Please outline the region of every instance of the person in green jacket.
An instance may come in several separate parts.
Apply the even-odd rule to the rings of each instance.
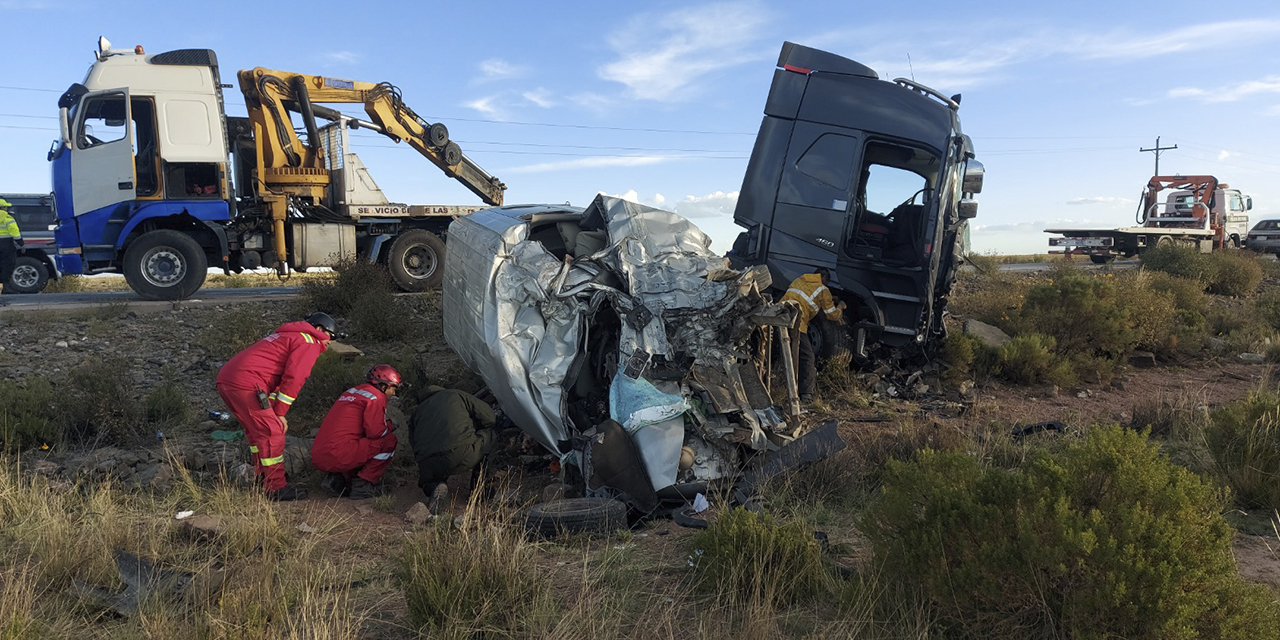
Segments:
[[[432,513],[438,514],[448,506],[448,490],[446,482],[451,475],[476,470],[493,448],[496,438],[497,418],[492,408],[475,396],[462,391],[432,385],[420,389],[418,397],[419,403],[410,420],[410,441],[419,470],[419,486],[429,498],[428,507]]]
[[[0,197],[0,293],[7,293],[6,289],[15,267],[19,250],[25,251],[23,238],[16,221],[9,210],[14,205]],[[8,304],[4,301],[0,301],[0,305]]]

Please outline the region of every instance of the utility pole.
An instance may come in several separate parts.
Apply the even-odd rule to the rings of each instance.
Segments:
[[[1154,152],[1155,158],[1155,172],[1153,175],[1157,176],[1161,175],[1159,171],[1159,160],[1161,151],[1169,150],[1178,148],[1176,144],[1170,147],[1160,147],[1160,136],[1157,136],[1155,148],[1140,148],[1140,152]]]

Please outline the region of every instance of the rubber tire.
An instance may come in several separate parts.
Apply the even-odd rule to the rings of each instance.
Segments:
[[[400,288],[409,292],[421,292],[439,288],[442,282],[445,253],[445,242],[433,233],[424,229],[412,229],[397,236],[392,243],[388,253],[387,265],[392,277]],[[414,273],[415,269],[407,265],[405,261],[416,257],[435,261],[429,271]],[[422,252],[418,255],[413,255],[418,251]]]
[[[130,287],[144,299],[169,301],[186,299],[200,289],[207,276],[208,260],[203,248],[190,236],[178,231],[163,229],[144,234],[131,243],[124,256],[123,272]],[[181,268],[185,269],[179,279],[171,283],[163,284],[150,281],[144,273],[144,262],[153,251],[167,249],[179,259]]]
[[[832,322],[825,319],[816,317],[809,325],[808,337],[813,345],[815,358],[821,365],[832,362],[847,364],[851,362],[853,338],[844,324]]]
[[[9,281],[5,286],[5,292],[28,294],[38,293],[44,289],[49,279],[49,271],[47,265],[41,260],[32,256],[24,255],[19,255]],[[20,284],[17,278],[26,276],[27,284]],[[30,280],[34,276],[34,281]]]
[[[610,533],[617,530],[627,528],[627,506],[618,500],[594,497],[562,499],[532,506],[525,515],[525,529],[531,534],[546,538],[550,538],[565,534],[586,533]]]
[[[1108,264],[1114,261],[1115,258],[1112,256],[1108,256],[1090,255],[1090,259],[1093,264],[1104,265]]]

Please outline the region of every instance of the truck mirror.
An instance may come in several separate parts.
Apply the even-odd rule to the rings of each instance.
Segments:
[[[1245,196],[1245,206],[1246,210],[1252,210],[1253,206],[1252,196]]]
[[[59,111],[59,121],[61,140],[63,146],[69,150],[72,146],[72,139],[70,131],[69,114],[69,108],[63,106]]]
[[[978,201],[968,198],[964,198],[959,202],[957,211],[958,217],[962,220],[967,220],[975,218],[977,216],[978,206]]]
[[[970,159],[967,164],[962,183],[962,192],[975,194],[981,192],[985,174],[985,169],[981,162],[974,159]]]

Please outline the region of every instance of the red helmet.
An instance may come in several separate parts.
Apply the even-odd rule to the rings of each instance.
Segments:
[[[402,379],[399,373],[391,365],[380,364],[372,367],[367,374],[367,381],[372,384],[381,384],[398,387],[402,384]]]

